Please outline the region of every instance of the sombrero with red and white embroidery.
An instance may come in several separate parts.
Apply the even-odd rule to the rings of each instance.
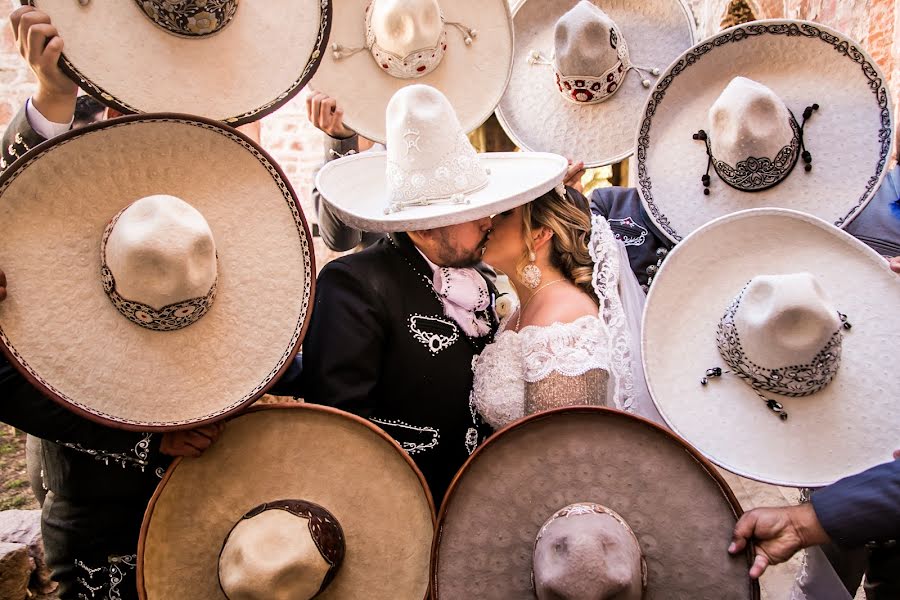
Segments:
[[[653,0],[638,2],[619,0],[525,0],[517,5],[513,18],[516,38],[512,76],[497,110],[498,119],[513,141],[523,149],[558,153],[592,168],[626,159],[634,150],[634,133],[648,89],[662,70],[694,42],[694,25],[690,10],[682,0]]]
[[[123,113],[174,112],[193,114],[226,122],[235,126],[254,121],[279,108],[299,92],[319,67],[328,39],[332,16],[332,0],[269,0],[262,2],[240,0],[26,0],[48,15],[66,44],[60,63],[61,69],[89,94]]]
[[[315,271],[309,231],[292,187],[275,162],[253,142],[222,123],[173,113],[122,117],[69,132],[33,148],[0,176],[0,218],[5,224],[0,241],[0,263],[10,282],[9,297],[0,304],[0,349],[40,391],[82,416],[111,426],[142,431],[187,428],[222,418],[256,400],[285,371],[298,350],[309,316]]]

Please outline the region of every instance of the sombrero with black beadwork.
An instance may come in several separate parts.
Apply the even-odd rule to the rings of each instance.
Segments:
[[[646,210],[660,231],[675,243],[710,220],[747,208],[782,207],[809,213],[843,228],[864,208],[879,187],[891,157],[893,138],[893,104],[884,74],[866,50],[848,36],[817,23],[795,20],[764,20],[731,27],[688,49],[663,72],[648,96],[636,136],[637,186]]]
[[[131,115],[69,132],[33,148],[0,176],[0,218],[5,224],[0,241],[0,264],[10,280],[9,296],[0,306],[0,350],[42,392],[81,415],[110,426],[143,431],[179,429],[222,418],[256,400],[285,371],[298,350],[309,316],[315,273],[309,230],[292,187],[276,163],[252,141],[220,122],[177,114]]]
[[[316,72],[327,43],[332,17],[332,0],[269,0],[265,3],[246,0],[23,0],[48,14],[66,44],[59,66],[85,91],[122,113],[173,112],[194,114],[239,125],[261,118],[290,100]]]
[[[254,407],[227,423],[219,439],[201,457],[180,459],[171,466],[150,502],[143,522],[138,551],[138,596],[144,600],[234,600],[309,599],[423,600],[427,596],[430,552],[434,529],[434,507],[425,480],[410,457],[389,435],[365,419],[328,407],[296,403]]]

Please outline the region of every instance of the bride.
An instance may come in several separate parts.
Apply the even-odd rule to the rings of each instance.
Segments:
[[[599,216],[591,217],[585,198],[579,194],[569,194],[562,185],[531,202],[495,216],[482,260],[508,276],[520,301],[518,308],[504,319],[494,342],[475,360],[472,405],[495,430],[525,415],[562,406],[579,405],[605,405],[660,421],[646,388],[640,357],[640,321],[645,296],[629,267],[625,247],[615,239],[606,220]]]

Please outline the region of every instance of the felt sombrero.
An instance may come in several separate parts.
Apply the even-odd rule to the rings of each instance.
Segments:
[[[116,427],[140,430],[178,429],[219,418],[256,400],[284,371],[299,348],[307,324],[314,283],[314,261],[307,224],[291,186],[275,162],[253,142],[223,124],[187,115],[128,116],[69,132],[31,150],[0,176],[0,216],[6,227],[0,242],[0,262],[10,281],[10,297],[0,305],[0,348],[29,380],[50,397],[86,417]]]
[[[900,332],[900,279],[877,253],[843,231],[811,215],[783,209],[752,209],[716,219],[691,234],[670,253],[650,290],[644,314],[642,345],[645,375],[655,404],[669,426],[711,460],[736,474],[772,484],[799,487],[820,487],[888,460],[900,439],[900,412],[896,411],[895,391],[900,388],[900,374],[888,364]]]
[[[477,598],[481,600],[536,597],[540,600],[556,598],[689,598],[694,599],[759,598],[759,587],[746,575],[752,555],[731,557],[724,551],[741,508],[716,469],[680,438],[644,419],[605,407],[574,407],[530,415],[495,434],[471,456],[451,486],[441,508],[432,559],[432,593],[436,599]]]
[[[499,121],[512,140],[523,149],[558,153],[593,167],[624,160],[634,151],[634,134],[649,87],[659,73],[694,42],[694,27],[690,9],[680,0],[656,0],[640,3],[618,0],[525,0],[517,5],[513,18],[516,37],[512,76],[497,111]]]
[[[560,184],[567,169],[565,157],[548,153],[514,152],[477,153],[466,136],[447,97],[438,90],[427,85],[410,85],[399,90],[389,102],[386,113],[388,140],[386,151],[361,153],[329,162],[317,173],[316,186],[323,198],[346,224],[367,231],[384,232],[424,230],[472,221],[511,209],[535,199]]]
[[[887,168],[893,141],[892,101],[883,72],[867,52],[848,36],[817,23],[792,20],[768,20],[731,27],[688,49],[664,71],[648,96],[636,138],[637,184],[644,206],[659,230],[676,242],[711,219],[744,209],[780,206],[812,214],[842,228],[858,215],[878,188]]]
[[[176,460],[159,486],[145,514],[138,550],[138,593],[143,600],[196,599],[347,599],[351,598],[423,600],[427,593],[435,510],[423,477],[407,454],[388,435],[364,419],[334,409],[312,405],[295,404],[256,407],[228,422],[219,440],[199,458]]]
[[[261,118],[290,100],[313,75],[325,51],[332,17],[332,0],[269,0],[263,3],[246,0],[98,0],[80,1],[58,0],[26,0],[49,15],[66,44],[60,67],[85,91],[122,113],[151,112],[174,112],[194,114],[239,125]]]
[[[387,138],[384,117],[385,108],[396,91],[415,82],[437,88],[447,96],[456,110],[465,134],[478,127],[491,115],[504,92],[512,66],[513,32],[508,0],[342,0],[334,16],[328,50],[310,86],[336,99],[343,109],[346,124],[365,137],[383,143]]]

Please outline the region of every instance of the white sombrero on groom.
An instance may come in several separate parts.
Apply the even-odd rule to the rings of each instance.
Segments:
[[[424,230],[472,221],[514,208],[535,199],[560,184],[567,168],[567,159],[555,154],[518,152],[476,154],[447,98],[437,89],[422,84],[404,87],[394,95],[387,107],[387,150],[350,156],[327,163],[317,174],[316,185],[324,199],[346,224],[366,231],[389,232]]]
[[[336,10],[328,48],[321,68],[311,82],[311,87],[337,99],[343,108],[346,125],[365,137],[383,143],[387,138],[383,111],[394,93],[401,88],[414,83],[431,85],[447,96],[456,111],[465,134],[476,128],[491,115],[506,88],[512,66],[513,34],[509,7],[506,0],[342,0],[340,10]]]
[[[238,125],[262,118],[295,96],[315,72],[325,51],[332,19],[332,0],[214,0],[28,0],[29,4],[48,14],[66,44],[60,66],[80,87],[104,103],[124,113],[149,112],[174,112],[194,114]]]
[[[661,76],[647,99],[636,140],[637,186],[647,213],[662,232],[675,243],[709,220],[746,208],[782,207],[810,213],[842,228],[858,215],[878,188],[886,171],[893,140],[892,102],[884,75],[866,51],[850,38],[817,23],[791,20],[771,20],[732,27],[688,49]]]
[[[650,391],[662,417],[678,433],[714,462],[737,474],[765,482],[796,487],[819,487],[891,459],[900,432],[900,411],[896,410],[895,391],[900,388],[900,374],[890,362],[900,334],[900,277],[891,272],[886,261],[863,243],[818,218],[794,211],[770,208],[743,211],[711,221],[690,235],[670,253],[651,288],[645,308],[642,343],[644,367]]]
[[[274,161],[255,144],[222,123],[181,115],[128,116],[69,132],[33,149],[0,176],[0,218],[5,224],[0,243],[0,263],[17,292],[0,306],[0,347],[14,365],[45,394],[85,417],[113,426],[145,431],[183,428],[220,418],[243,407],[264,393],[287,367],[299,348],[309,315],[315,271],[308,229],[292,188]]]
[[[621,0],[526,0],[517,6],[513,18],[516,36],[515,53],[510,83],[497,109],[498,119],[511,138],[523,149],[554,152],[585,163],[589,167],[609,164],[627,158],[634,150],[634,133],[649,88],[663,69],[694,42],[694,27],[690,9],[680,0],[656,0],[637,2]]]

